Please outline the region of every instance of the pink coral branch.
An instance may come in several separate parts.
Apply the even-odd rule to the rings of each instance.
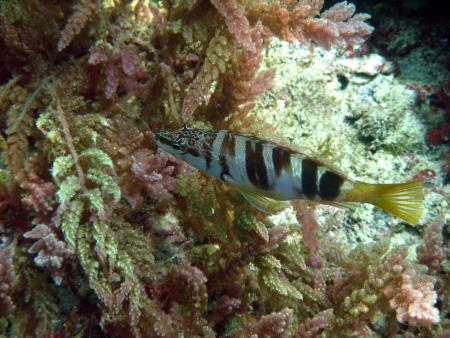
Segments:
[[[329,49],[333,45],[345,47],[355,44],[361,43],[372,33],[374,28],[364,21],[370,19],[370,15],[366,14],[357,14],[353,16],[355,12],[355,6],[344,1],[336,4],[328,10],[322,13],[320,18],[314,18],[306,20],[306,32],[309,37],[324,48]]]
[[[382,291],[389,301],[391,308],[395,310],[398,321],[406,322],[410,325],[427,325],[439,322],[439,310],[434,306],[437,300],[437,294],[434,288],[434,278],[419,271],[420,267],[415,268],[407,261],[405,261],[407,252],[405,248],[401,248],[397,250],[383,262],[381,269],[386,272],[387,279]]]
[[[250,33],[250,25],[248,20],[244,12],[244,8],[238,1],[234,0],[211,0],[211,2],[216,8],[219,12],[224,18],[228,29],[232,34],[237,42],[244,47],[248,48],[252,46],[252,41]]]
[[[0,250],[0,316],[6,316],[9,312],[13,306],[13,302],[11,298],[11,294],[14,281],[13,258],[13,248],[5,248]]]
[[[320,226],[316,220],[314,211],[306,202],[302,201],[293,201],[292,204],[296,213],[297,220],[301,224],[302,228],[303,242],[308,249],[309,249],[311,254],[315,254],[319,248],[319,244],[318,234],[320,230]]]
[[[272,313],[261,317],[258,323],[256,330],[258,337],[277,338],[288,337],[288,329],[289,325],[293,322],[293,313],[292,309],[286,308],[279,312]]]
[[[85,26],[88,21],[96,11],[95,1],[89,0],[82,0],[75,5],[75,11],[69,19],[61,34],[60,38],[57,45],[58,51],[62,51],[64,49],[70,44],[74,37],[78,35]]]
[[[397,289],[391,294],[390,306],[396,311],[397,319],[401,322],[406,322],[410,325],[427,325],[439,322],[439,310],[433,306],[437,300],[437,295],[434,289],[433,278],[429,276],[423,276],[420,278],[416,276],[405,273],[402,277],[401,288]],[[390,289],[386,289],[385,292],[389,293]]]
[[[27,251],[32,254],[38,253],[34,260],[35,264],[41,267],[45,267],[49,269],[56,284],[58,285],[61,283],[64,273],[63,264],[64,260],[69,258],[73,254],[64,241],[58,239],[56,230],[44,224],[38,224],[31,230],[24,234],[25,238],[37,240]]]
[[[425,235],[423,239],[423,245],[418,248],[418,259],[420,263],[425,265],[429,268],[431,272],[435,272],[440,270],[440,264],[444,261],[445,257],[445,250],[443,244],[442,225],[439,221],[429,226]]]
[[[330,323],[333,318],[333,309],[328,309],[323,311],[322,311],[317,314],[312,318],[307,320],[300,325],[297,333],[296,338],[310,338],[317,337],[321,330],[323,330]]]

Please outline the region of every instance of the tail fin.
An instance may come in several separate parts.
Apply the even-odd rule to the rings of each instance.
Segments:
[[[371,184],[360,182],[354,182],[355,187],[359,192],[362,202],[370,203],[387,211],[411,224],[414,224],[418,222],[423,212],[423,180],[416,180],[416,181],[394,184]]]

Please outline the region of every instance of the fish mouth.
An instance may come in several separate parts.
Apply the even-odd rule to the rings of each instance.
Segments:
[[[171,143],[171,141],[169,137],[168,137],[166,132],[162,131],[155,134],[155,139],[157,143],[161,144],[170,145]]]

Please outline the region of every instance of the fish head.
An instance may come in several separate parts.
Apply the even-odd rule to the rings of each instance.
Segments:
[[[183,159],[187,156],[191,155],[199,155],[201,151],[201,144],[199,136],[201,131],[190,127],[185,125],[175,130],[169,131],[161,131],[155,134],[155,139],[158,146],[162,149],[171,154],[175,156]]]

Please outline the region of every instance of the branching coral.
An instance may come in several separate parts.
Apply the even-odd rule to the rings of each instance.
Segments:
[[[431,224],[427,230],[424,237],[424,241],[423,245],[418,248],[419,263],[426,265],[432,272],[439,271],[441,263],[443,262],[446,256],[444,247],[443,246],[442,225],[438,222],[434,222],[436,223]]]
[[[72,251],[69,249],[64,241],[58,239],[57,234],[45,224],[38,224],[30,231],[25,233],[23,237],[37,240],[29,249],[29,253],[33,254],[38,253],[34,260],[37,266],[49,268],[50,271],[54,280],[57,285],[61,283],[64,273],[63,261],[72,255]]]
[[[138,187],[143,187],[149,197],[155,199],[167,199],[171,197],[171,193],[176,192],[175,178],[174,178],[179,170],[180,164],[174,157],[160,150],[155,153],[143,149],[131,155],[131,172],[135,179],[134,182],[129,182],[129,187],[135,189]]]
[[[58,51],[60,51],[67,47],[75,36],[79,34],[86,24],[90,18],[96,11],[96,7],[95,3],[91,0],[82,0],[74,6],[74,12],[69,19],[62,33],[57,45]]]
[[[321,13],[319,18],[317,18],[323,6],[323,0],[309,0],[307,1],[291,1],[268,3],[261,1],[257,1],[250,6],[250,16],[255,16],[254,20],[261,18],[263,25],[268,27],[272,32],[283,39],[290,41],[298,40],[304,43],[309,43],[313,41],[325,48],[329,48],[333,45],[339,45],[343,46],[364,41],[364,38],[371,34],[374,28],[364,22],[371,17],[366,14],[355,14],[355,5],[346,3],[348,1],[339,2],[329,9]]]
[[[13,248],[4,248],[0,250],[0,274],[1,278],[0,287],[0,316],[6,316],[14,305],[11,296],[14,281],[13,260]]]
[[[389,247],[389,243],[385,241],[373,245],[370,251],[363,253],[361,247],[354,250],[345,260],[356,260],[359,267],[348,262],[343,265],[348,267],[346,278],[335,280],[335,294],[332,301],[339,305],[335,310],[336,318],[334,322],[337,327],[345,327],[362,332],[366,330],[364,320],[369,320],[374,318],[378,311],[386,312],[390,309],[395,311],[397,320],[413,325],[437,323],[439,319],[439,312],[435,306],[437,295],[434,289],[434,278],[425,274],[424,266],[416,266],[407,260],[407,248],[401,247],[385,255]],[[358,282],[354,281],[356,277]]]

